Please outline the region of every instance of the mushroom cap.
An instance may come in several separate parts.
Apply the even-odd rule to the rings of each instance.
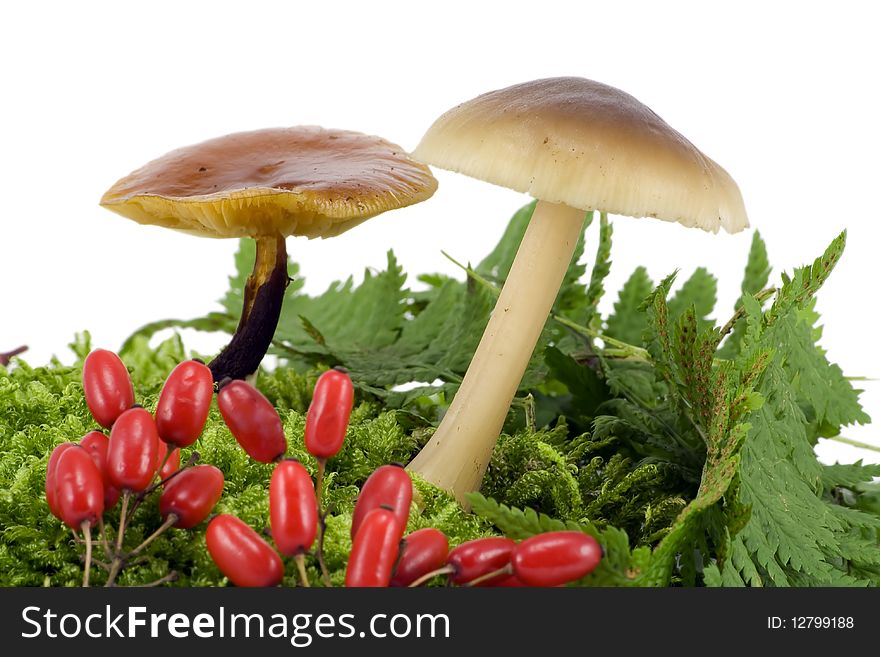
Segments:
[[[440,168],[448,169],[529,194],[538,199],[582,209],[636,217],[653,217],[715,232],[722,226],[729,232],[738,232],[749,225],[740,190],[728,173],[637,99],[615,88],[583,78],[565,77],[538,80],[483,94],[448,111],[433,124],[413,153],[414,158]]]
[[[101,205],[140,223],[167,227],[207,237],[252,237],[278,235],[334,236],[382,212],[414,204],[430,197],[438,185],[426,166],[413,160],[398,146],[380,138],[355,132],[303,126],[260,130],[227,135],[173,151],[149,163],[118,181],[101,199]]]

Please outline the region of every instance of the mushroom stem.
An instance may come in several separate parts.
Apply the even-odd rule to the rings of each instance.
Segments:
[[[460,387],[437,430],[408,468],[429,482],[452,493],[465,506],[465,494],[479,488],[512,401],[550,312],[582,231],[585,212],[565,205],[539,201],[531,219],[481,340]]]
[[[215,382],[225,378],[242,379],[256,371],[273,338],[280,314],[286,288],[289,282],[285,238],[280,235],[256,238],[256,256],[254,268],[247,280],[244,291],[244,300],[240,322],[230,342],[209,365]]]

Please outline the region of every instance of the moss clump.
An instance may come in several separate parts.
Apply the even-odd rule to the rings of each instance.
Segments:
[[[45,468],[52,449],[61,442],[76,441],[95,426],[84,400],[81,382],[82,359],[91,350],[87,333],[72,346],[79,359],[72,368],[55,363],[35,369],[20,361],[12,368],[0,370],[0,586],[77,586],[81,583],[80,548],[74,541],[72,532],[49,513],[44,491]],[[331,511],[327,519],[326,560],[334,584],[342,584],[350,545],[351,514],[360,487],[374,469],[390,461],[406,462],[419,447],[418,440],[397,421],[398,412],[358,398],[342,451],[328,463],[324,497]],[[191,448],[182,451],[182,462],[195,450],[200,453],[200,462],[213,464],[225,472],[224,494],[215,511],[235,514],[260,532],[268,527],[268,486],[273,467],[250,460],[231,435],[214,403],[202,436]],[[222,585],[227,583],[204,549],[204,523],[190,531],[170,530],[154,541],[143,559],[126,566],[118,580],[120,586],[149,583],[173,570],[179,573],[178,586]],[[317,463],[304,449],[303,435],[306,411],[319,369],[302,374],[281,368],[258,377],[258,386],[279,409],[291,455],[299,458],[314,475]],[[177,363],[189,357],[176,335],[152,350],[145,341],[133,341],[122,355],[131,372],[138,401],[152,412],[164,379]],[[465,512],[445,494],[418,481],[419,503],[412,508],[409,531],[431,525],[445,531],[455,543],[491,532],[489,523]],[[140,508],[126,531],[125,545],[133,548],[161,524],[157,495],[151,496]],[[118,527],[119,505],[104,515],[109,526]],[[320,582],[315,558],[308,558],[310,578]],[[293,561],[287,564],[287,584],[295,582]],[[105,574],[98,570],[93,576],[93,583],[102,584]]]

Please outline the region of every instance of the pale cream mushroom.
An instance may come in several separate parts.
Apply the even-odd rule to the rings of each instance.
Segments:
[[[555,78],[528,82],[482,95],[447,112],[432,125],[412,155],[418,160],[529,194],[539,200],[484,333],[460,387],[436,432],[408,467],[434,485],[450,491],[463,503],[465,493],[478,490],[512,401],[550,311],[582,231],[585,211],[594,210],[636,217],[652,217],[712,231],[738,232],[749,225],[739,189],[729,174],[634,97],[610,86],[580,78]]]

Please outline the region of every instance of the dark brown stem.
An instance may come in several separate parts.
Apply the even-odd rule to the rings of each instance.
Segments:
[[[273,338],[280,315],[285,290],[289,282],[285,238],[281,236],[256,237],[256,257],[254,268],[245,285],[243,306],[240,321],[232,340],[209,365],[216,383],[227,377],[233,379],[243,379],[257,370]]]

